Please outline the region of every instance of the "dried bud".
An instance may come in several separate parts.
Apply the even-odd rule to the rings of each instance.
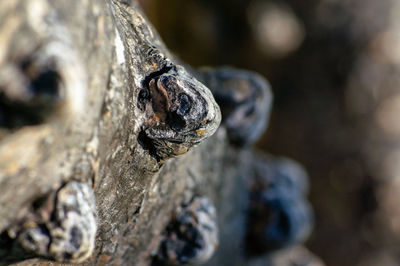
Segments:
[[[43,121],[48,113],[52,113],[61,101],[62,95],[62,82],[60,74],[57,68],[55,58],[48,58],[44,59],[37,56],[42,55],[40,49],[36,54],[21,61],[11,63],[7,66],[0,69],[0,127],[13,128],[25,125],[37,124]]]
[[[139,136],[139,142],[153,154],[157,159],[162,160],[185,153],[193,146],[214,133],[218,127],[221,119],[220,110],[208,88],[186,72],[183,67],[170,64],[163,67],[160,71],[153,73],[146,78],[144,82],[144,89],[140,91],[138,97],[139,107],[146,113],[147,121],[143,126],[143,130]]]
[[[27,125],[34,125],[46,122],[53,116],[61,115],[70,115],[75,116],[76,112],[81,112],[85,106],[86,94],[86,73],[83,69],[83,65],[75,50],[68,30],[59,21],[55,14],[44,17],[40,17],[44,14],[35,14],[36,20],[47,26],[28,30],[28,25],[23,27],[25,34],[18,34],[17,42],[5,45],[10,50],[6,51],[7,59],[0,67],[0,128],[17,128]],[[33,14],[26,14],[29,18]]]
[[[212,69],[208,68],[200,69],[201,80],[211,89],[214,96],[221,109],[222,113],[223,125],[227,128],[228,136],[233,143],[240,145],[248,145],[253,143],[262,135],[266,128],[268,123],[272,102],[272,94],[268,82],[261,76],[253,72],[228,68]]]
[[[313,220],[312,210],[306,199],[307,186],[307,177],[304,170],[296,163],[287,159],[269,159],[257,158],[254,164],[253,172],[254,174],[250,180],[250,200],[248,214],[247,240],[248,252],[252,255],[281,248],[290,245],[299,243],[305,240],[311,231]]]
[[[159,264],[168,265],[198,264],[206,262],[212,256],[218,245],[218,231],[216,219],[216,212],[215,208],[207,198],[201,197],[195,197],[187,204],[181,206],[176,212],[172,220],[163,234],[163,238],[159,248],[158,254],[155,260],[155,265]]]
[[[96,223],[95,200],[92,188],[86,184],[73,181],[68,183],[57,192],[55,207],[49,221],[45,221],[42,223],[29,222],[25,223],[24,227],[18,235],[18,242],[25,250],[36,255],[57,260],[57,261],[74,262],[74,263],[81,262],[91,256],[95,242],[95,236],[97,227]]]

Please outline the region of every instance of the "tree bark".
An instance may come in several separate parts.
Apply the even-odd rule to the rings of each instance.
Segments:
[[[232,265],[246,261],[243,244],[246,227],[245,209],[247,205],[246,176],[250,171],[253,152],[248,148],[242,149],[230,143],[224,125],[217,130],[220,120],[218,107],[208,90],[185,70],[167,49],[135,2],[114,0],[106,1],[96,0],[76,1],[58,0],[10,1],[2,0],[0,4],[0,119],[1,126],[0,163],[0,252],[4,264],[18,262],[22,265],[50,262],[45,259],[54,259],[89,265],[149,265],[157,251],[164,230],[176,208],[189,198],[200,196],[209,198],[217,208],[220,237],[219,249],[208,265]],[[93,251],[90,246],[84,250],[89,256],[73,253],[59,253],[54,238],[54,230],[72,231],[63,224],[73,214],[84,227],[97,227],[96,244]],[[189,118],[181,115],[183,125],[168,120],[174,107],[173,97],[193,91],[201,104]],[[90,200],[92,188],[96,199],[96,225],[91,224],[91,205],[85,201],[79,202],[79,195]],[[47,229],[46,242],[28,242],[20,235],[41,236],[33,230]],[[176,95],[163,91],[162,77],[169,82],[176,79]],[[26,247],[33,243],[32,253],[24,253],[20,246]],[[73,242],[67,235],[66,244],[61,242],[61,249]],[[140,100],[145,86],[151,93]],[[194,115],[203,112],[202,122]],[[174,113],[186,106],[181,102]]]

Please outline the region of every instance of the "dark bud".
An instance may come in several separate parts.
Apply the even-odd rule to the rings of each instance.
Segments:
[[[248,211],[247,232],[246,244],[249,255],[255,255],[303,242],[310,234],[313,222],[313,212],[306,198],[307,186],[307,177],[305,171],[296,163],[290,160],[281,158],[280,159],[264,158],[260,157],[254,162],[253,175],[249,180],[250,200]]]
[[[48,219],[38,222],[29,221],[24,224],[17,237],[18,244],[27,252],[36,256],[48,258],[58,261],[78,263],[83,261],[91,255],[94,249],[96,229],[97,229],[95,203],[94,194],[92,189],[88,184],[72,181],[61,188],[57,193],[54,209]]]
[[[253,72],[229,68],[221,68],[217,69],[205,68],[199,71],[200,78],[211,90],[215,98],[221,109],[222,115],[222,123],[227,129],[228,136],[233,143],[240,145],[249,145],[255,142],[264,132],[267,127],[269,119],[272,103],[272,93],[268,82],[261,76]]]
[[[27,125],[35,125],[44,122],[47,117],[55,111],[63,99],[63,82],[57,64],[58,59],[49,57],[47,58],[41,54],[39,50],[36,54],[26,58],[19,62],[13,62],[6,66],[0,69],[0,127],[11,128],[18,128]]]
[[[204,263],[212,256],[218,245],[218,232],[216,220],[216,212],[215,208],[207,198],[201,197],[195,197],[190,202],[179,207],[163,234],[158,253],[153,265],[173,265],[198,264]]]
[[[192,147],[198,144],[203,140],[212,135],[217,129],[221,120],[220,110],[208,88],[206,87],[187,72],[183,67],[169,63],[157,71],[148,75],[143,82],[143,88],[138,94],[139,109],[144,113],[146,117],[145,122],[142,126],[142,131],[139,135],[139,142],[143,148],[149,151],[150,155],[160,161],[185,153]]]

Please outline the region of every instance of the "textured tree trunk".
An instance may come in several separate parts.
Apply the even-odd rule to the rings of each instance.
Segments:
[[[219,110],[208,90],[177,64],[135,2],[90,0],[80,1],[59,0],[5,1],[0,2],[0,188],[0,260],[5,264],[18,262],[22,265],[44,262],[48,259],[93,265],[149,265],[158,248],[164,230],[176,208],[193,196],[206,197],[216,206],[220,239],[219,248],[209,265],[242,265],[245,260],[243,241],[245,233],[245,209],[247,205],[246,176],[250,169],[253,154],[250,148],[242,149],[230,144],[226,129],[222,126],[216,131],[220,119]],[[181,103],[175,110],[173,101],[182,92],[199,98],[187,117],[178,113],[187,106]],[[173,93],[163,91],[159,81],[163,78],[176,81]],[[180,115],[181,125],[170,119],[173,110]],[[97,228],[95,247],[90,246],[92,233]],[[96,201],[96,211],[92,207],[93,191]],[[201,121],[196,115],[203,112]]]

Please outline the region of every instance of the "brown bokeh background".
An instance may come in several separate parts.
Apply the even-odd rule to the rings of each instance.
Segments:
[[[310,199],[314,207],[316,223],[313,234],[307,243],[310,250],[322,258],[327,265],[400,265],[400,255],[400,123],[400,2],[393,0],[229,0],[141,0],[141,5],[169,48],[183,60],[195,67],[228,65],[253,70],[262,74],[270,81],[275,99],[269,128],[256,146],[273,154],[291,157],[302,163],[309,172],[311,184]]]

